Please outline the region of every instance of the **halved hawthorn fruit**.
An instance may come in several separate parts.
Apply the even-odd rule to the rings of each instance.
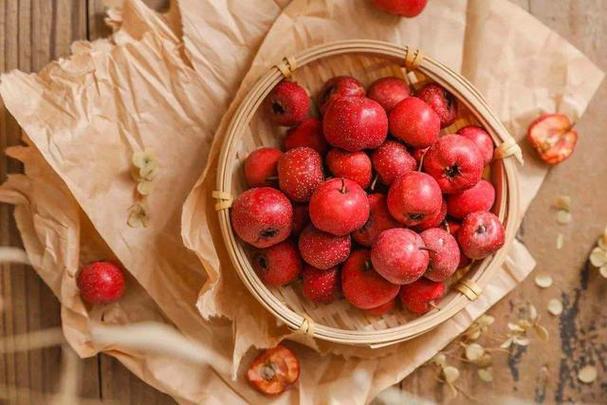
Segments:
[[[254,388],[260,392],[267,395],[276,395],[284,392],[286,388],[296,382],[299,377],[300,371],[299,361],[293,352],[280,344],[273,348],[267,349],[254,359],[247,373],[247,379]]]
[[[554,165],[559,163],[565,160],[572,154],[576,144],[578,136],[577,132],[573,128],[574,125],[566,115],[558,113],[553,114],[545,114],[536,119],[529,127],[527,135],[528,140],[538,153],[541,159],[547,163]]]

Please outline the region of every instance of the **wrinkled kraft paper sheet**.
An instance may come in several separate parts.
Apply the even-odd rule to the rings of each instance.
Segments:
[[[220,238],[216,216],[209,198],[215,182],[214,171],[223,130],[212,136],[232,99],[232,110],[256,77],[280,59],[306,47],[335,39],[372,38],[414,45],[462,73],[475,84],[519,139],[531,118],[541,111],[561,110],[579,118],[603,76],[582,54],[521,10],[505,1],[491,0],[431,2],[424,14],[413,20],[402,20],[380,13],[355,0],[310,1],[294,0],[276,20],[286,2],[258,1],[252,2],[180,0],[179,9],[183,26],[179,27],[175,12],[165,19],[146,9],[138,0],[126,1],[122,13],[112,13],[114,26],[122,25],[111,41],[75,44],[72,58],[52,64],[35,76],[16,72],[3,76],[0,90],[3,100],[36,147],[16,149],[12,154],[25,162],[26,174],[13,176],[0,193],[0,199],[17,204],[16,217],[33,264],[61,301],[65,335],[80,355],[92,355],[100,348],[115,356],[141,378],[182,402],[263,400],[239,378],[233,382],[230,369],[213,364],[208,367],[193,366],[158,355],[147,355],[116,346],[98,348],[90,342],[89,326],[103,317],[105,323],[127,323],[145,320],[168,321],[188,337],[204,344],[242,373],[239,363],[251,344],[261,347],[272,345],[286,333],[250,296],[235,275]],[[322,355],[302,346],[295,346],[303,365],[299,386],[276,401],[314,403],[331,398],[361,403],[373,397],[378,391],[402,379],[466,328],[470,322],[501,298],[531,271],[534,262],[522,245],[516,241],[504,267],[479,300],[444,325],[422,337],[386,350],[397,353],[374,360]],[[116,255],[132,276],[126,299],[109,307],[88,311],[78,297],[73,278],[81,262]],[[148,204],[151,220],[149,228],[135,230],[126,226],[127,210],[132,205],[134,185],[128,174],[131,154],[146,147],[155,150],[162,170]],[[525,208],[536,193],[547,169],[530,161],[521,171]],[[368,351],[321,344],[321,349],[368,357]],[[204,265],[182,246],[179,232]],[[180,212],[182,204],[202,171],[203,175]],[[204,319],[223,314],[234,322]],[[370,378],[351,383],[354,372]],[[259,55],[250,63],[263,39]]]

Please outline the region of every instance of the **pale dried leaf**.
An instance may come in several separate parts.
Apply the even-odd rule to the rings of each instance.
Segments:
[[[559,210],[557,214],[557,222],[562,225],[569,224],[572,220],[572,216],[570,212],[563,210]]]
[[[556,249],[559,250],[564,246],[564,235],[561,233],[560,232],[557,236],[556,243]]]
[[[553,284],[553,280],[551,276],[546,274],[537,274],[535,278],[535,284],[540,287],[543,288],[548,288]]]
[[[23,249],[15,247],[0,247],[0,263],[4,262],[11,263],[19,263],[29,265],[30,263],[27,253]]]
[[[142,180],[137,185],[137,192],[142,195],[145,196],[149,195],[153,190],[154,186],[153,182],[152,181]]]
[[[442,369],[443,376],[446,382],[450,384],[454,383],[459,377],[460,373],[458,369],[452,366],[447,366]]]
[[[596,380],[597,376],[598,375],[597,370],[594,366],[588,365],[579,370],[578,375],[578,379],[582,382],[586,384],[588,384],[592,383]]]
[[[510,330],[514,332],[525,332],[525,329],[518,324],[510,323],[507,324],[509,330]]]
[[[513,343],[516,344],[520,346],[526,346],[530,344],[530,339],[526,337],[522,337],[517,336],[513,337]]]
[[[566,195],[561,195],[563,196],[558,196],[554,203],[554,207],[558,209],[567,211],[571,211],[571,204],[572,200],[570,196]]]
[[[592,251],[590,255],[590,261],[593,266],[597,267],[601,267],[607,264],[607,250],[605,250],[599,247],[595,247]]]
[[[467,360],[474,362],[480,359],[483,355],[485,351],[483,347],[477,343],[473,343],[465,347],[465,356]]]
[[[500,345],[500,348],[506,349],[510,347],[511,346],[513,342],[513,337],[509,338]]]
[[[533,326],[532,323],[525,319],[522,319],[518,321],[518,324],[525,332]]]
[[[547,308],[549,313],[555,316],[557,316],[561,314],[563,310],[563,305],[560,300],[556,299],[551,299],[548,303],[548,304]]]
[[[604,265],[599,268],[599,272],[602,277],[607,278],[607,265]]]
[[[546,341],[549,339],[549,333],[547,329],[541,325],[537,324],[534,325],[534,330],[540,339]]]
[[[478,375],[481,380],[488,383],[493,382],[493,379],[492,368],[488,367],[490,368],[484,368],[477,370]]]

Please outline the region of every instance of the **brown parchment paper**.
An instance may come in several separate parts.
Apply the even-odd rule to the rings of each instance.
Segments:
[[[221,244],[214,211],[205,209],[209,202],[199,198],[201,190],[214,184],[213,163],[222,132],[211,147],[214,129],[242,80],[243,86],[234,99],[238,101],[257,74],[300,46],[350,36],[396,40],[416,45],[456,69],[464,69],[470,51],[483,61],[484,53],[467,39],[472,23],[490,20],[515,38],[531,31],[545,42],[525,47],[533,66],[554,66],[555,77],[542,82],[540,67],[530,76],[522,95],[539,98],[510,117],[497,108],[508,125],[525,125],[539,106],[569,108],[580,116],[602,76],[583,56],[516,7],[500,1],[476,2],[455,1],[431,2],[424,18],[404,21],[381,14],[355,1],[294,1],[278,19],[245,80],[241,79],[256,49],[286,2],[259,2],[260,10],[273,4],[274,17],[237,7],[239,2],[217,0],[210,9],[184,0],[179,4],[183,25],[185,56],[171,19],[161,19],[136,0],[125,2],[125,11],[114,18],[125,18],[115,40],[75,46],[73,58],[51,65],[38,75],[15,73],[2,77],[0,95],[49,165],[29,164],[37,170],[58,173],[56,188],[73,197],[71,201],[82,207],[79,223],[74,215],[62,220],[60,205],[52,212],[63,232],[75,232],[83,242],[97,234],[110,250],[93,250],[92,257],[116,255],[133,277],[134,293],[151,308],[139,317],[128,318],[135,307],[125,307],[122,316],[103,321],[123,323],[151,319],[170,322],[180,331],[234,362],[234,369],[251,344],[261,347],[272,345],[286,332],[253,300],[238,281]],[[377,359],[318,355],[315,351],[298,345],[303,373],[297,388],[275,400],[279,402],[316,403],[333,399],[363,404],[381,389],[403,378],[467,327],[471,321],[509,291],[530,271],[532,260],[522,245],[515,243],[504,269],[475,305],[424,337],[398,346],[398,354]],[[240,377],[232,382],[229,370],[193,366],[161,356],[151,356],[117,348],[106,348],[143,379],[182,402],[262,402],[264,398],[252,392]],[[161,165],[159,184],[150,201],[151,227],[134,230],[126,227],[126,210],[132,202],[134,185],[128,175],[130,154],[143,146],[155,150]],[[77,270],[79,241],[62,246],[52,225],[40,223],[35,233],[22,231],[28,252],[62,252],[61,256],[51,253],[37,269],[47,282],[70,291],[69,280],[63,280],[67,257],[73,274]],[[502,109],[511,112],[515,88],[495,81],[511,69],[529,67],[515,51],[514,44],[501,42],[502,35],[480,32],[478,42],[504,50],[505,66],[486,76],[483,68],[469,73],[481,90],[497,88],[492,103],[501,91],[506,94]],[[64,331],[82,356],[89,345],[86,316],[91,317],[72,290],[67,298],[53,289],[66,308],[81,313],[84,321],[67,324],[64,308]],[[5,188],[1,198],[20,203],[23,224],[36,222],[37,212],[27,206],[45,207],[50,197],[40,193],[31,195],[17,186]],[[183,209],[183,237],[205,266],[202,272],[197,258],[186,251],[179,240],[181,204],[203,168],[205,173]],[[438,29],[429,17],[445,20],[445,33]],[[546,41],[558,49],[546,56],[544,46]],[[211,319],[218,314],[233,319],[233,323]],[[366,355],[357,351],[341,349],[351,355]],[[571,100],[558,106],[554,100]],[[82,231],[90,218],[89,232]],[[334,351],[339,348],[327,346],[322,349]],[[32,181],[30,172],[22,180]],[[195,303],[205,320],[194,310]],[[584,83],[572,80],[584,76]]]

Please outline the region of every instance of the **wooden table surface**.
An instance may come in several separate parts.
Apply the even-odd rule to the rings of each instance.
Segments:
[[[456,385],[464,392],[454,399],[447,388],[436,382],[437,370],[432,367],[423,367],[402,382],[401,387],[414,394],[431,400],[467,403],[466,395],[484,402],[491,397],[512,397],[540,403],[576,402],[597,403],[607,400],[607,281],[587,265],[588,254],[607,223],[607,188],[604,176],[607,170],[607,83],[603,83],[578,127],[581,137],[575,154],[570,160],[552,170],[525,218],[520,234],[538,262],[536,272],[551,273],[556,283],[548,290],[539,290],[531,277],[489,312],[497,318],[492,332],[506,334],[508,321],[516,321],[518,312],[529,301],[536,306],[542,317],[541,323],[550,331],[550,340],[546,343],[534,339],[527,348],[519,347],[509,353],[495,352],[493,370],[495,382],[488,384],[479,380],[474,367],[455,360],[449,360],[463,373]],[[75,40],[99,38],[109,33],[103,22],[103,0],[0,0],[0,72],[15,69],[36,72],[52,60],[68,54],[70,44]],[[512,0],[570,41],[603,69],[607,71],[607,0]],[[50,291],[31,269],[23,266],[1,265],[0,270],[0,293],[4,301],[4,310],[0,316],[0,336],[23,333],[60,325],[60,306]],[[101,355],[84,361],[80,395],[86,397],[130,403],[173,403],[171,398],[146,385],[111,357]],[[52,393],[57,389],[61,356],[60,348],[0,355],[0,386],[15,386]],[[20,241],[9,206],[0,205],[0,246],[20,246]],[[19,143],[20,129],[14,120],[0,105],[0,149]],[[573,197],[573,223],[566,226],[556,224],[550,205],[559,194]],[[577,369],[587,364],[594,364],[600,372],[596,382],[586,385],[577,381]],[[565,305],[565,311],[557,318],[546,313],[546,303],[551,298],[559,298]],[[19,165],[0,154],[0,180],[8,173],[20,171]],[[555,250],[555,238],[560,231],[566,238],[562,250]],[[151,6],[162,7],[164,0],[146,0]],[[32,403],[25,392],[19,398],[20,403]],[[447,350],[458,350],[455,343]]]

